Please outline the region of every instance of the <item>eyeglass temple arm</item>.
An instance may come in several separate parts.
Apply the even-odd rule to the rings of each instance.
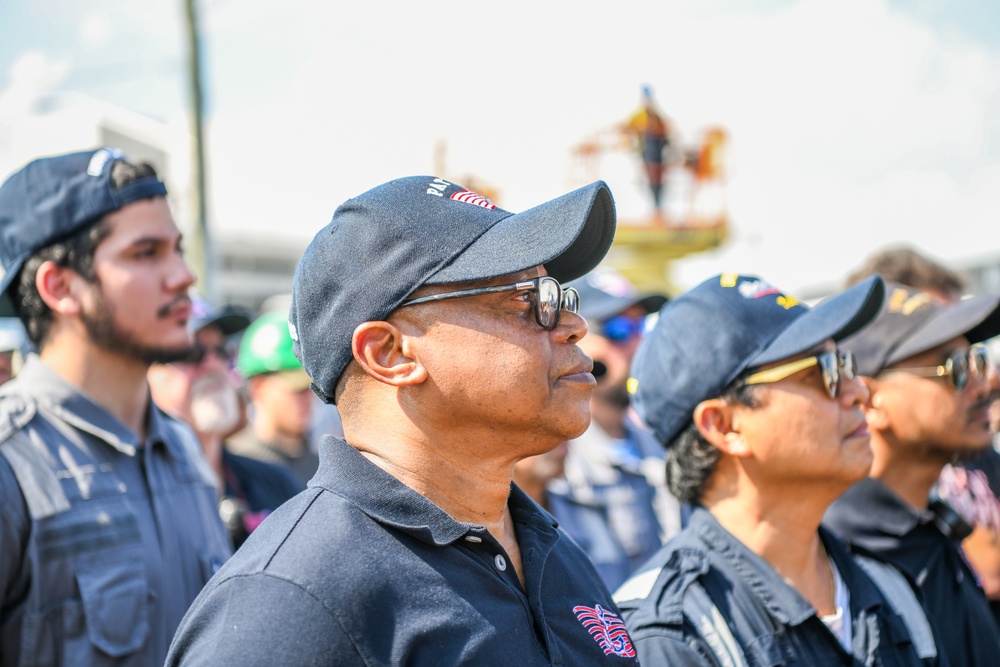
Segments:
[[[429,295],[404,301],[400,306],[412,305],[422,303],[476,295],[524,289],[534,287],[534,281],[528,281],[505,285],[470,289]]]
[[[895,372],[903,372],[921,377],[942,377],[948,374],[947,366],[942,365],[934,367],[893,368],[881,370],[878,374],[879,376]]]
[[[818,364],[818,359],[815,357],[809,357],[755,373],[747,377],[744,381],[745,384],[754,384],[776,382],[781,380],[801,370]]]

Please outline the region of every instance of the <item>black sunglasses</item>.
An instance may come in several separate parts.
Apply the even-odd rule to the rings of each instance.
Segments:
[[[549,276],[542,276],[531,280],[505,285],[466,289],[414,298],[403,302],[400,307],[457,298],[509,291],[529,290],[535,294],[534,303],[534,312],[537,323],[545,329],[551,330],[557,327],[562,309],[576,314],[579,310],[579,295],[574,288],[563,288],[557,280]]]
[[[182,363],[188,363],[194,365],[199,365],[211,354],[228,363],[231,361],[230,353],[224,344],[220,344],[215,346],[207,346],[197,341],[192,347],[189,354],[182,360]]]

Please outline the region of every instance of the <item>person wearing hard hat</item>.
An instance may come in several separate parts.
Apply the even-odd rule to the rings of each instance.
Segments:
[[[293,342],[288,329],[287,312],[272,311],[263,314],[246,329],[240,344],[236,366],[239,373],[245,378],[250,410],[248,426],[230,439],[228,445],[233,453],[264,461],[286,465],[304,486],[316,471],[318,466],[318,455],[309,448],[309,429],[312,405],[309,377],[292,351]]]

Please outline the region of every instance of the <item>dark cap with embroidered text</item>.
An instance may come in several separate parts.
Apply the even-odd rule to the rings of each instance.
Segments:
[[[295,352],[313,380],[313,389],[322,400],[332,403],[337,382],[352,358],[351,342],[355,327],[367,321],[383,321],[412,293],[423,285],[459,283],[489,279],[543,265],[549,274],[564,283],[586,274],[600,262],[612,243],[615,227],[614,201],[605,183],[594,183],[520,213],[506,212],[485,198],[443,178],[416,175],[382,184],[340,205],[331,222],[317,234],[304,253],[295,273],[289,321]]]
[[[870,326],[845,340],[844,346],[854,352],[860,375],[875,376],[882,370],[911,357],[963,336],[972,344],[981,342],[1000,334],[1000,294],[972,297],[953,304],[942,303],[931,295],[918,289],[891,282],[887,284],[885,302],[881,310]]]
[[[750,369],[785,359],[812,350],[827,340],[839,341],[863,327],[877,314],[884,295],[884,284],[880,276],[874,276],[810,308],[757,276],[730,274],[717,275],[672,300],[661,312],[655,327],[645,336],[634,359],[628,387],[639,415],[665,446],[669,446],[691,421],[694,409],[700,402],[717,396],[738,377]]]

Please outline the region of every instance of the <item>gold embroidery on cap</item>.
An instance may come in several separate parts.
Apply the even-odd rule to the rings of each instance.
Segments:
[[[924,292],[919,292],[910,296],[906,290],[898,288],[894,289],[888,300],[888,311],[893,312],[900,313],[904,315],[910,315],[921,308],[928,305],[932,302],[932,297],[928,294]]]
[[[776,300],[777,304],[781,306],[786,309],[790,309],[798,304],[798,300],[793,297],[787,296],[781,295],[783,296],[778,296]]]

